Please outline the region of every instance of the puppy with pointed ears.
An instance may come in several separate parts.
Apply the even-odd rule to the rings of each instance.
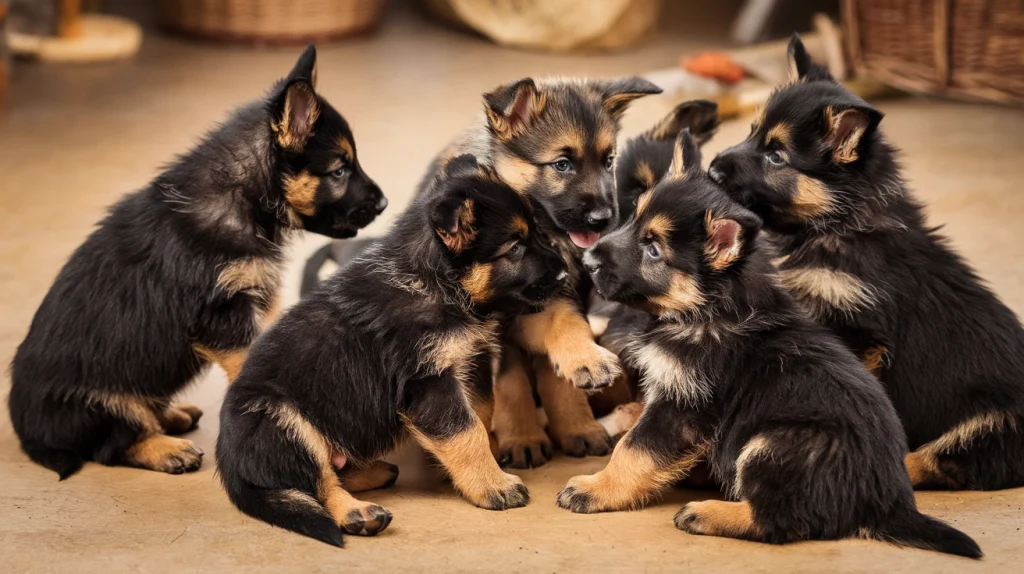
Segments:
[[[211,363],[219,363],[233,380],[252,340],[272,317],[286,240],[300,228],[335,237],[352,237],[388,204],[376,185],[360,169],[352,133],[343,117],[315,92],[316,52],[310,45],[287,77],[276,84],[265,98],[242,107],[147,186],[116,203],[100,226],[70,258],[47,294],[13,360],[10,414],[22,447],[32,460],[68,478],[88,459],[108,465],[126,465],[176,474],[199,469],[203,453],[189,440],[168,436],[192,430],[202,413],[197,407],[173,403],[171,399]]]
[[[675,526],[691,534],[722,536],[770,543],[862,537],[979,558],[980,548],[966,535],[919,512],[902,460],[907,448],[898,417],[880,385],[838,338],[811,321],[775,277],[769,258],[756,242],[761,220],[729,199],[702,171],[699,149],[687,130],[677,140],[669,173],[654,189],[642,195],[633,222],[600,240],[585,253],[584,264],[604,296],[648,311],[653,317],[647,331],[637,338],[629,354],[641,372],[647,400],[639,421],[618,444],[606,469],[594,475],[574,477],[558,495],[558,505],[580,513],[634,508],[691,469],[699,459],[706,457],[729,499],[688,503],[675,517]]]
[[[638,77],[607,80],[555,79],[543,80],[523,79],[498,88],[484,95],[485,115],[440,156],[471,152],[495,171],[502,180],[531,202],[537,227],[559,251],[568,267],[569,278],[558,294],[541,312],[518,317],[510,327],[495,388],[494,430],[502,463],[516,468],[543,465],[551,455],[551,441],[538,420],[532,385],[533,380],[549,420],[548,433],[561,450],[570,456],[605,455],[610,449],[610,438],[595,419],[583,390],[608,387],[621,373],[617,356],[596,344],[583,310],[589,283],[579,264],[580,251],[598,238],[599,234],[615,225],[617,214],[612,170],[620,119],[632,100],[662,91],[656,86]]]
[[[883,383],[903,423],[911,452],[905,462],[915,488],[998,489],[1024,485],[1024,331],[1017,317],[980,280],[934,228],[927,228],[920,204],[903,182],[895,153],[878,128],[883,114],[837,84],[825,69],[811,60],[797,36],[790,43],[790,57],[796,80],[773,94],[745,141],[721,153],[711,164],[711,177],[723,185],[734,198],[761,215],[781,254],[777,265],[783,282],[811,314],[843,339]]]
[[[273,524],[341,547],[343,533],[374,535],[388,527],[392,515],[380,506],[356,500],[351,493],[389,485],[397,478],[397,468],[382,461],[405,432],[439,460],[464,498],[488,510],[525,506],[529,494],[519,478],[501,471],[489,449],[488,431],[475,409],[487,410],[501,333],[509,316],[538,310],[566,279],[565,265],[534,224],[528,203],[468,154],[449,161],[428,190],[419,196],[384,238],[287,312],[254,346],[237,381],[229,389],[221,413],[221,430],[216,450],[219,474],[231,499],[243,512]]]

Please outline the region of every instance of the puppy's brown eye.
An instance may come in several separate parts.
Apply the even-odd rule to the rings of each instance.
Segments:
[[[517,242],[506,252],[506,256],[514,259],[519,257],[525,252],[525,248],[521,243]]]
[[[551,164],[557,172],[564,173],[570,172],[573,168],[572,162],[565,158],[560,158]]]
[[[780,166],[785,164],[785,159],[781,152],[777,151],[772,151],[765,155],[767,161],[771,164],[775,166]]]

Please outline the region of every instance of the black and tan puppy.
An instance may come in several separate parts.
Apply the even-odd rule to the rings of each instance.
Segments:
[[[217,446],[218,470],[231,500],[246,514],[340,547],[343,533],[373,535],[387,527],[392,516],[382,507],[355,499],[350,493],[383,486],[396,480],[398,469],[381,461],[405,431],[442,463],[460,494],[475,505],[493,510],[525,506],[529,494],[518,477],[502,472],[491,454],[487,429],[473,408],[487,409],[504,317],[537,310],[566,278],[565,264],[537,230],[527,203],[469,155],[452,159],[430,187],[415,200],[388,235],[291,309],[254,345],[237,381],[229,389],[221,414],[221,431]]]
[[[678,141],[667,178],[640,198],[637,216],[629,225],[599,240],[583,257],[597,289],[608,298],[642,308],[654,316],[647,331],[636,339],[629,354],[641,372],[647,402],[639,421],[618,444],[606,469],[594,475],[574,477],[558,496],[558,505],[580,513],[633,508],[688,471],[706,456],[729,499],[688,503],[676,516],[675,525],[686,532],[776,543],[815,539],[870,538],[973,557],[982,555],[976,544],[964,534],[919,512],[902,460],[907,450],[899,419],[879,383],[834,334],[807,318],[800,306],[776,280],[768,255],[758,248],[759,218],[731,201],[701,170],[698,146],[685,130]]]
[[[150,185],[115,204],[97,230],[71,256],[42,303],[13,361],[10,414],[23,449],[33,460],[67,478],[87,460],[178,473],[199,469],[203,453],[189,440],[167,436],[192,430],[202,413],[194,406],[172,404],[172,400],[207,364],[219,363],[233,380],[250,344],[273,314],[285,241],[296,230],[305,229],[336,237],[352,237],[387,205],[383,195],[358,165],[353,137],[345,120],[315,91],[316,55],[312,45],[301,56],[294,69],[261,100],[238,109],[229,120],[166,169]]]
[[[582,389],[604,388],[618,377],[620,370],[616,356],[596,344],[582,309],[589,283],[579,264],[580,251],[615,224],[617,213],[612,170],[620,119],[630,102],[645,95],[659,93],[660,89],[643,79],[591,80],[564,79],[536,80],[528,78],[498,88],[484,95],[485,115],[466,132],[441,157],[469,151],[495,170],[501,179],[536,206],[534,213],[538,229],[555,245],[568,266],[569,278],[558,294],[541,312],[518,317],[510,329],[495,390],[494,428],[502,462],[514,467],[540,466],[550,457],[550,440],[537,419],[531,379],[549,418],[548,433],[567,455],[579,456],[607,454],[611,439],[595,420]]]
[[[625,225],[632,219],[639,196],[652,188],[668,170],[672,157],[675,140],[684,129],[689,129],[693,138],[701,146],[713,137],[719,126],[717,103],[705,100],[693,100],[680,103],[649,129],[627,140],[615,162],[616,195],[619,213],[619,225]],[[592,291],[587,310],[587,316],[599,344],[624,358],[626,348],[637,333],[646,326],[647,314],[630,306],[605,300]],[[627,395],[626,400],[639,399],[636,386],[638,376],[628,363],[623,361],[625,375],[611,388],[591,395],[590,401],[597,415],[612,411],[598,420],[612,438],[619,436],[634,424],[641,410],[640,404],[621,404],[612,408],[611,402],[617,402]]]
[[[926,226],[921,207],[902,179],[893,148],[878,129],[882,114],[834,82],[826,70],[811,61],[798,38],[794,38],[789,49],[797,80],[773,94],[747,139],[716,157],[709,172],[735,199],[760,214],[782,255],[778,263],[781,280],[815,317],[841,337],[882,381],[904,425],[911,451],[906,463],[915,487],[950,489],[997,489],[1024,485],[1024,331],[1017,317],[988,289],[934,228]]]

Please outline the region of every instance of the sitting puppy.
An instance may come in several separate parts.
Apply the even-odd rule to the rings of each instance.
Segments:
[[[301,228],[334,237],[352,237],[388,205],[377,186],[361,171],[349,125],[315,90],[317,53],[312,45],[303,52],[292,72],[263,99],[238,109],[231,118],[163,172],[149,186],[124,198],[67,262],[37,312],[27,336],[13,359],[10,413],[22,447],[32,460],[68,478],[87,460],[175,473],[198,470],[203,453],[189,440],[167,436],[194,429],[202,411],[193,406],[172,404],[171,399],[211,363],[219,363],[233,380],[250,344],[272,317],[286,240]]]
[[[773,94],[746,140],[715,157],[709,173],[732,197],[761,215],[779,250],[778,268],[782,281],[813,316],[841,337],[863,360],[884,385],[902,421],[911,451],[905,461],[915,488],[998,489],[1024,485],[1024,331],[1017,317],[985,286],[935,229],[926,226],[920,205],[903,183],[893,149],[878,129],[883,114],[835,83],[827,71],[810,60],[798,37],[790,43],[791,63],[799,78]]]
[[[603,296],[642,308],[655,317],[629,353],[641,373],[647,401],[641,417],[616,448],[607,467],[596,475],[572,478],[558,496],[558,505],[580,513],[633,508],[690,470],[697,461],[707,456],[717,480],[725,487],[729,501],[712,500],[687,504],[676,516],[675,525],[686,532],[776,543],[813,539],[864,537],[973,557],[982,556],[977,544],[963,533],[918,512],[903,462],[906,447],[899,420],[883,389],[839,339],[805,317],[795,300],[776,282],[770,261],[755,240],[761,224],[756,216],[732,202],[702,172],[697,145],[685,130],[677,141],[669,174],[651,191],[641,196],[636,217],[628,226],[599,240],[585,255],[584,263]]]
[[[490,451],[488,433],[473,407],[488,404],[504,318],[539,309],[567,278],[564,262],[536,231],[528,205],[491,171],[477,166],[474,156],[464,155],[451,160],[399,220],[389,234],[298,303],[254,345],[239,378],[228,391],[221,413],[221,431],[216,450],[219,472],[229,496],[243,512],[270,523],[341,547],[343,533],[374,535],[386,528],[392,516],[382,507],[357,500],[349,493],[390,485],[397,477],[397,469],[379,460],[393,449],[404,430],[440,461],[463,496],[477,506],[495,510],[525,506],[529,494],[519,478],[501,471]]]

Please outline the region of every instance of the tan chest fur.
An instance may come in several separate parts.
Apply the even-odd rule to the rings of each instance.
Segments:
[[[681,404],[696,406],[703,404],[711,398],[711,383],[696,369],[679,361],[673,354],[657,344],[649,343],[637,348],[633,354],[633,360],[641,375],[641,383],[646,391],[654,398],[668,399]]]
[[[472,365],[471,360],[481,353],[489,353],[493,358],[499,356],[500,346],[498,334],[498,322],[494,320],[474,322],[456,329],[429,336],[422,347],[420,364],[426,371],[436,374],[451,370],[459,381],[466,380]]]

